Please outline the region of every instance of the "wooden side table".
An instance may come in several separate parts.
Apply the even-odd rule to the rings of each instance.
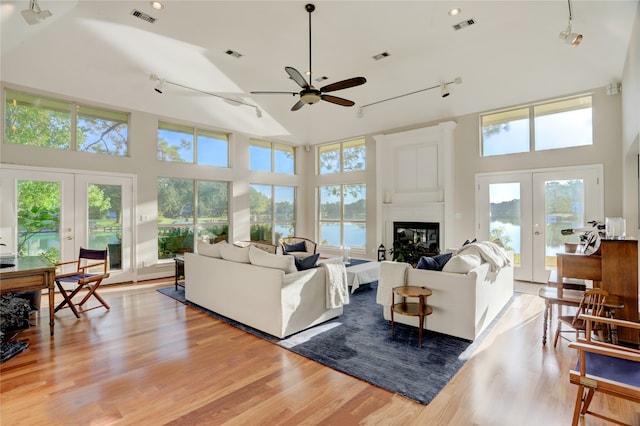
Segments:
[[[433,311],[432,307],[426,304],[426,298],[432,294],[431,290],[425,287],[411,286],[402,286],[393,288],[391,311],[391,332],[393,337],[394,331],[394,312],[405,315],[419,317],[419,347],[422,347],[422,337],[424,325],[424,318],[432,313]],[[406,297],[417,297],[419,302],[406,302]],[[402,297],[402,301],[399,303],[395,303],[395,295]]]
[[[175,267],[175,291],[180,286],[184,288],[185,284],[184,260],[183,257],[174,257]]]

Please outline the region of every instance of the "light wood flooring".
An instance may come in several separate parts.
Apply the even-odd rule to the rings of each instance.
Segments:
[[[461,370],[429,405],[424,406],[321,365],[227,325],[155,291],[173,282],[159,280],[150,283],[110,286],[100,291],[112,308],[89,311],[77,320],[68,309],[56,314],[55,337],[49,338],[48,311],[44,308],[38,325],[22,333],[19,339],[28,339],[31,345],[27,351],[0,365],[0,425],[132,425],[305,424],[342,425],[365,424],[396,425],[570,425],[576,388],[568,382],[568,371],[577,358],[564,340],[555,348],[541,345],[543,302],[535,295],[519,294],[487,338]],[[629,424],[640,425],[640,406],[608,397],[597,396],[592,406]],[[582,425],[604,425],[601,420],[588,415]]]

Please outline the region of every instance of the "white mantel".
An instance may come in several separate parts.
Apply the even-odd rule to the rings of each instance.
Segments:
[[[434,126],[391,134],[373,136],[376,142],[376,175],[377,200],[378,234],[381,243],[390,248],[393,242],[393,222],[401,221],[416,222],[440,222],[440,250],[454,246],[452,228],[454,220],[446,220],[454,215],[453,196],[454,180],[453,159],[453,150],[455,122],[448,121]]]

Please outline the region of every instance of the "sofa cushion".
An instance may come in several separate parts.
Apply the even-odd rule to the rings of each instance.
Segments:
[[[303,257],[294,257],[295,261],[295,266],[299,272],[300,271],[314,268],[318,266],[317,262],[320,254],[316,252],[316,254],[302,258]]]
[[[443,267],[442,271],[447,272],[460,273],[465,274],[481,264],[481,260],[479,256],[470,254],[462,254],[453,256]]]
[[[423,269],[441,271],[445,265],[451,258],[453,256],[451,252],[439,255],[433,256],[422,256],[417,265],[416,269]]]
[[[225,244],[221,246],[220,251],[222,259],[242,263],[250,263],[249,256],[249,251],[250,247],[240,247],[230,244]]]
[[[302,242],[290,244],[288,243],[283,243],[283,245],[285,253],[292,252],[306,252],[306,246],[304,241],[300,241]]]
[[[227,244],[226,241],[223,241],[213,244],[203,241],[198,241],[197,246],[197,250],[198,254],[205,256],[216,258],[222,258],[221,254],[220,249],[222,245]]]
[[[275,269],[279,269],[287,273],[295,272],[296,270],[295,257],[288,255],[278,255],[269,253],[253,245],[249,246],[249,260],[252,265],[261,266]]]

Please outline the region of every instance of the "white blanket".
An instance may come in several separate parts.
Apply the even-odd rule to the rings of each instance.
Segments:
[[[490,264],[490,271],[495,272],[506,266],[510,265],[510,260],[503,248],[492,242],[488,241],[483,241],[481,242],[476,242],[465,245],[458,250],[456,254],[458,255],[463,254],[474,254],[480,257],[481,259]]]
[[[349,304],[349,295],[346,269],[343,263],[325,262],[327,263],[320,263],[320,266],[326,268],[326,309],[332,309],[341,307],[345,304]]]
[[[408,272],[411,268],[410,264],[401,262],[383,261],[380,266],[380,270],[376,298],[376,303],[387,306],[391,305],[392,301],[392,288],[406,285]]]

